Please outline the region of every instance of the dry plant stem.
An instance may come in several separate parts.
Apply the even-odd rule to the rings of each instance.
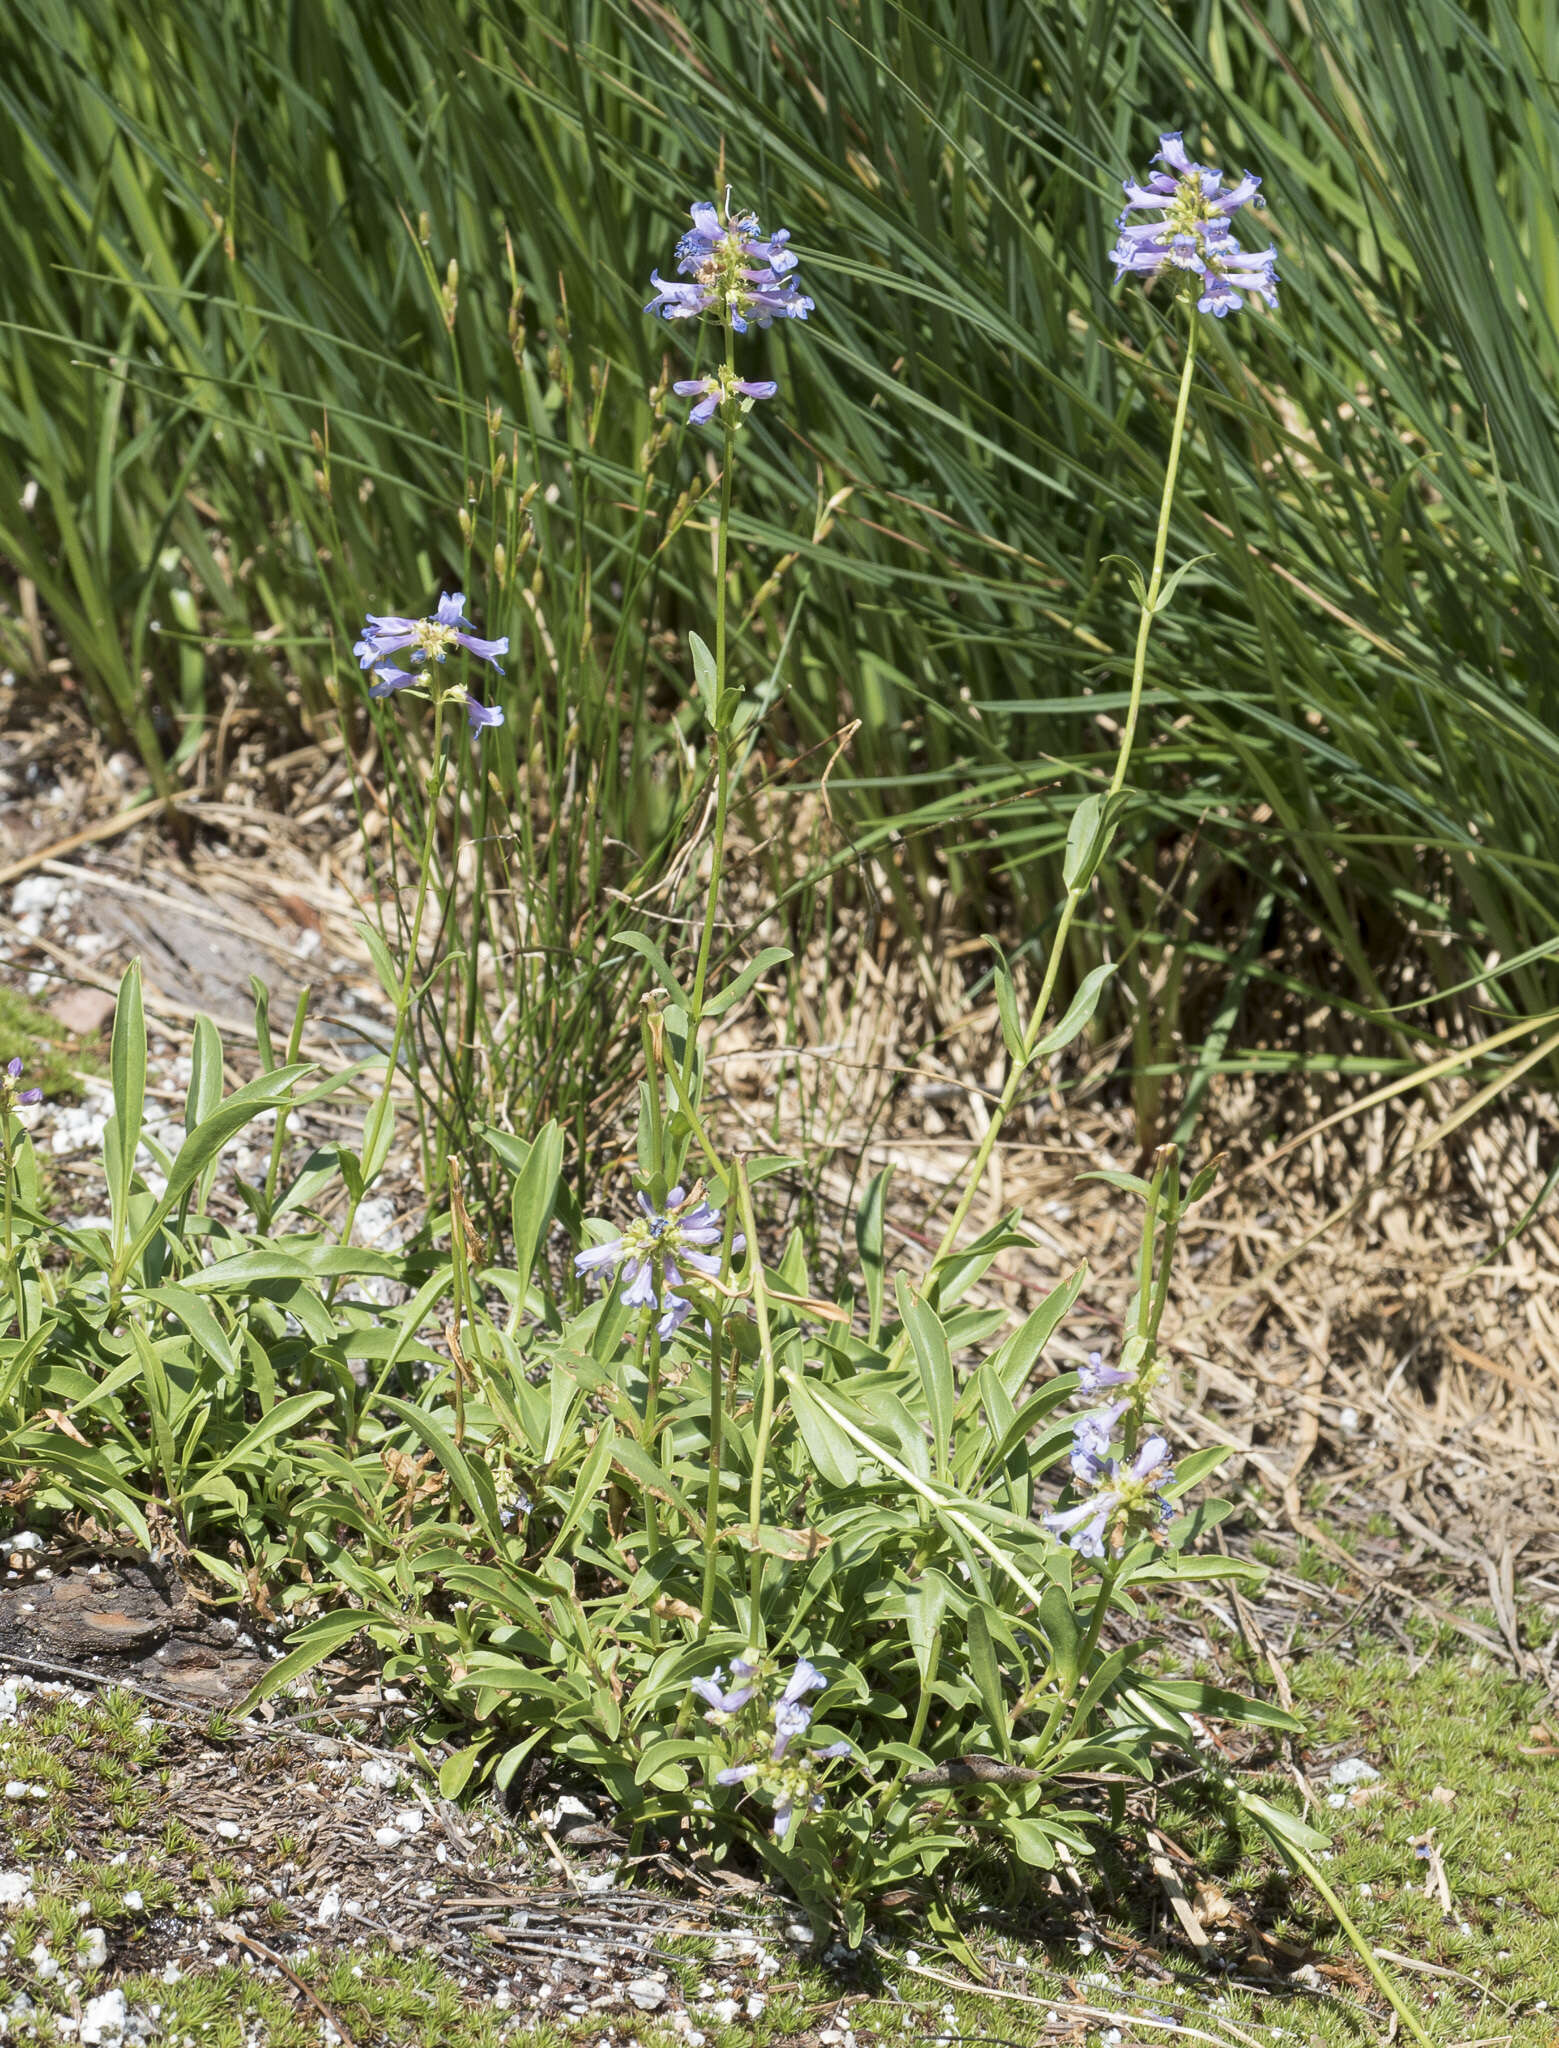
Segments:
[[[927,1271],[924,1290],[954,1248],[981,1185],[1005,1121],[1013,1109],[1047,1017],[1069,932],[1087,883],[1068,891],[1050,948],[1040,992],[1023,1038],[1021,1056],[1010,1062],[1006,1081],[967,1172],[964,1188]],[[1167,541],[1196,358],[1197,315],[1191,314],[1162,493],[1151,571],[1139,618],[1128,708],[1115,767],[1106,796],[1117,796],[1124,784],[1136,732],[1144,683],[1149,636],[1162,586]],[[902,1356],[907,1335],[895,1345],[895,1359]]]

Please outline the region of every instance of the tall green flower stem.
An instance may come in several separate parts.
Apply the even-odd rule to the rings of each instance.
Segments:
[[[0,1199],[3,1203],[4,1260],[7,1285],[14,1297],[17,1307],[19,1333],[25,1334],[25,1291],[15,1283],[13,1221],[13,1148],[9,1107],[0,1103]]]
[[[776,1368],[760,1245],[745,1164],[737,1161],[735,1189],[747,1251],[759,1345],[760,1369],[749,1500],[749,1636],[755,1647],[763,1648],[761,1599],[765,1557],[760,1546],[764,1482],[776,1400]]]
[[[1083,870],[1070,881],[1051,945],[1039,994],[1015,1055],[1010,1058],[1007,1079],[965,1176],[963,1191],[945,1229],[926,1276],[927,1286],[957,1243],[1007,1119],[1015,1105],[1041,1040],[1070,930],[1098,863],[1097,858],[1083,862]],[[1136,734],[1143,691],[1150,634],[1163,589],[1165,555],[1195,366],[1198,315],[1191,313],[1163,485],[1151,571],[1141,599],[1128,706],[1115,765],[1099,815],[1107,821],[1110,805],[1123,789]],[[908,1344],[907,1330],[895,1345],[895,1358],[901,1357]]]
[[[341,1243],[349,1242],[360,1202],[384,1166],[394,1130],[393,1086],[412,1008],[421,937],[435,855],[438,814],[447,773],[444,743],[444,703],[435,699],[431,762],[427,786],[425,823],[413,915],[395,1000],[395,1021],[381,1089],[365,1120],[358,1182],[351,1188]]]
[[[1285,1859],[1315,1888],[1335,1918],[1381,1993],[1420,2048],[1434,2048],[1428,2035],[1387,1972],[1381,1966],[1371,1946],[1313,1858],[1286,1829],[1281,1830],[1253,1808],[1247,1799],[1241,1801]]]
[[[720,891],[729,805],[732,749],[729,717],[723,715],[727,668],[728,551],[736,430],[730,400],[722,408],[723,450],[716,544],[716,633],[713,701],[707,707],[716,755],[716,797],[706,906],[695,968],[683,1071],[684,1083],[691,1079],[698,1029],[701,1021]],[[728,323],[725,329],[725,360],[728,377],[734,376],[734,332]]]

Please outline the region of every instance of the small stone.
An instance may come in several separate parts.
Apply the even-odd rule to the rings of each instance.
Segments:
[[[223,1840],[234,1841],[240,1838],[242,1831],[240,1824],[233,1821],[227,1820],[216,1823],[216,1832]]]
[[[373,1838],[377,1846],[388,1849],[398,1847],[404,1838],[394,1826],[383,1826],[375,1830]]]
[[[20,1906],[30,1899],[32,1891],[32,1874],[30,1870],[0,1871],[0,1907]]]
[[[1380,1779],[1380,1772],[1363,1758],[1353,1757],[1340,1760],[1331,1767],[1327,1780],[1333,1787],[1344,1788],[1372,1783]]]
[[[358,1775],[360,1782],[371,1789],[388,1790],[394,1785],[400,1773],[395,1765],[384,1760],[368,1759],[359,1768]]]
[[[124,1991],[113,1989],[89,2000],[82,2017],[78,2039],[84,2048],[116,2048],[123,2041],[128,2020],[127,2004]]]
[[[18,1801],[24,1799],[28,1796],[28,1786],[24,1781],[12,1779],[7,1781],[4,1788],[4,1797],[8,1800]]]
[[[84,1929],[78,1937],[77,1958],[78,1967],[88,1970],[100,1970],[106,1966],[109,1954],[107,1938],[104,1930],[99,1927],[89,1927]]]
[[[315,1924],[322,1927],[334,1926],[341,1918],[342,1906],[340,1894],[333,1890],[327,1890],[320,1900],[315,1915]]]
[[[425,1816],[420,1808],[413,1807],[401,1810],[392,1815],[392,1824],[405,1836],[415,1835],[421,1831],[424,1825]]]
[[[727,1997],[711,2004],[708,2008],[708,2015],[722,2025],[732,2025],[738,2016],[739,2007],[736,1999]]]
[[[145,1911],[143,1895],[137,1890],[131,1890],[124,1893],[121,1904],[128,1913],[139,1914]]]
[[[7,1549],[13,1553],[41,1552],[44,1547],[44,1538],[35,1531],[23,1530],[7,1539]]]
[[[643,1977],[628,1981],[626,1987],[627,1995],[636,2007],[647,2012],[658,2010],[666,2001],[667,1994],[665,1985],[653,1977]]]
[[[768,2001],[765,1994],[754,1992],[748,1996],[745,2007],[746,2017],[751,2020],[756,2020],[761,2017]]]

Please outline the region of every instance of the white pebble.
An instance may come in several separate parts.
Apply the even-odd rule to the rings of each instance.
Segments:
[[[100,1970],[107,1964],[109,1951],[105,1931],[99,1927],[87,1927],[78,1938],[77,1961],[79,1967],[89,1970]]]
[[[1332,1786],[1342,1788],[1376,1782],[1382,1774],[1361,1757],[1352,1757],[1340,1760],[1332,1766],[1328,1774],[1328,1781]]]
[[[82,2018],[79,2039],[84,2048],[117,2048],[124,2038],[128,2019],[126,1999],[123,1990],[114,1989],[88,2001]]]

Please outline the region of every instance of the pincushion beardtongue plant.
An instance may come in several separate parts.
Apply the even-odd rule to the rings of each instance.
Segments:
[[[690,661],[715,765],[707,898],[688,979],[647,932],[625,935],[661,985],[646,1014],[632,1222],[588,1225],[569,1205],[555,1129],[515,1150],[514,1266],[482,1269],[455,1228],[460,1353],[413,1399],[372,1390],[386,1455],[435,1459],[448,1489],[408,1495],[393,1526],[365,1512],[358,1475],[322,1459],[317,1528],[358,1530],[359,1548],[331,1565],[357,1606],[313,1621],[256,1693],[271,1693],[364,1628],[387,1654],[385,1676],[416,1675],[486,1726],[443,1767],[451,1796],[479,1769],[505,1786],[538,1744],[602,1782],[637,1835],[681,1836],[717,1858],[744,1841],[792,1886],[820,1928],[838,1923],[858,1943],[871,1899],[894,1886],[932,1887],[945,1861],[974,1840],[997,1845],[1011,1874],[1087,1855],[1105,1811],[1118,1823],[1128,1782],[1151,1780],[1158,1745],[1198,1753],[1193,1713],[1291,1730],[1290,1716],[1205,1685],[1155,1677],[1130,1624],[1144,1598],[1183,1582],[1256,1576],[1255,1567],[1196,1548],[1228,1509],[1185,1499],[1224,1453],[1196,1450],[1174,1462],[1151,1410],[1174,1246],[1185,1212],[1210,1189],[1213,1166],[1182,1185],[1177,1148],[1162,1148],[1148,1177],[1103,1175],[1145,1207],[1137,1284],[1118,1361],[1035,1381],[1047,1345],[1085,1277],[1068,1277],[1013,1331],[1005,1309],[968,1307],[966,1298],[1006,1246],[1032,1246],[1016,1215],[961,1241],[993,1149],[1028,1073],[1085,1028],[1108,968],[1090,975],[1059,1024],[1048,1013],[1072,920],[1111,849],[1140,711],[1150,628],[1180,580],[1163,571],[1201,318],[1222,313],[1222,286],[1272,266],[1230,267],[1226,213],[1249,195],[1174,157],[1165,138],[1176,233],[1152,261],[1192,287],[1151,572],[1134,576],[1139,612],[1128,709],[1112,774],[1079,803],[1069,831],[1063,903],[1037,1001],[1025,1024],[1004,963],[996,979],[1010,1074],[925,1276],[885,1294],[884,1176],[860,1205],[861,1289],[817,1299],[799,1239],[773,1261],[758,1232],[753,1186],[791,1161],[723,1159],[706,1120],[706,1052],[721,1020],[783,952],[767,948],[722,987],[711,971],[735,750],[746,710],[727,678],[728,549],[737,433],[773,383],[736,377],[736,337],[811,312],[786,235],[702,202],[648,311],[721,329],[723,366],[676,386],[722,434],[714,653],[691,635]],[[373,619],[358,656],[370,667],[409,649],[416,681],[469,629],[453,598],[429,620]],[[539,1256],[552,1220],[572,1238],[575,1295],[567,1300]],[[1109,1783],[1094,1807],[1065,1790],[1082,1773]],[[1150,235],[1125,269],[1147,276]],[[1064,1406],[1080,1390],[1094,1405],[1071,1421]],[[1320,1841],[1287,1821],[1289,1846]]]

